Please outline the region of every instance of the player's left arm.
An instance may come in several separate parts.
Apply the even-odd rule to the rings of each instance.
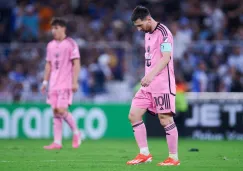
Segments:
[[[71,72],[73,73],[72,78],[72,91],[75,92],[77,91],[79,86],[78,85],[78,79],[80,71],[80,67],[81,69],[80,64],[81,66],[80,61],[80,57],[79,48],[77,44],[75,43],[77,42],[74,42],[74,46],[72,50],[71,59],[73,67],[72,68],[73,71]]]
[[[72,91],[75,92],[78,90],[78,79],[80,71],[80,59],[78,58],[76,58],[72,60],[73,67],[73,71],[72,84]]]
[[[171,52],[162,52],[163,58],[161,58],[157,64],[151,72],[151,75],[154,77],[155,76],[166,67],[167,64],[169,63],[171,55]]]
[[[169,38],[164,39],[160,45],[160,50],[162,54],[162,58],[160,58],[160,59],[156,65],[149,74],[148,74],[142,79],[141,84],[141,85],[146,87],[149,86],[149,85],[155,76],[166,67],[170,60],[171,59],[172,45],[171,40],[170,42]]]

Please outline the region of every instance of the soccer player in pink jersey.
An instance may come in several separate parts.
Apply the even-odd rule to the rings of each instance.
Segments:
[[[43,93],[47,91],[47,86],[49,81],[49,87],[48,92],[47,103],[51,105],[54,115],[53,121],[54,141],[53,143],[47,146],[44,146],[44,149],[50,150],[55,149],[62,149],[62,121],[64,120],[70,127],[73,133],[73,140],[72,144],[73,148],[78,148],[81,143],[81,134],[77,127],[74,119],[70,112],[68,112],[68,108],[72,103],[72,99],[73,93],[77,91],[78,87],[78,76],[80,69],[80,58],[79,49],[75,41],[71,38],[67,37],[66,32],[66,21],[60,18],[54,18],[51,24],[52,26],[52,33],[54,38],[55,39],[48,43],[47,48],[46,63],[45,68],[44,79],[41,89]]]
[[[167,27],[156,21],[152,18],[148,9],[142,6],[137,6],[134,10],[131,19],[137,30],[145,32],[145,75],[140,82],[142,86],[133,99],[129,115],[129,119],[133,127],[134,135],[137,143],[140,149],[140,153],[134,159],[127,162],[128,165],[144,163],[152,161],[152,155],[150,154],[147,142],[147,136],[145,124],[143,122],[142,117],[147,110],[151,113],[157,114],[161,124],[165,128],[167,142],[169,151],[169,155],[167,159],[157,165],[161,166],[181,165],[178,157],[178,133],[176,125],[174,122],[173,116],[175,113],[175,96],[176,92],[174,71],[173,64],[173,36]]]

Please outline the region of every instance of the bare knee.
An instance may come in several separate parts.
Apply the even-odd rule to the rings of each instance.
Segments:
[[[143,109],[132,107],[130,110],[128,118],[131,123],[132,124],[133,124],[142,120],[142,117],[146,111],[147,110]]]
[[[138,114],[136,113],[130,112],[128,118],[131,124],[134,124],[138,122],[143,120],[142,117],[143,115]]]
[[[67,111],[66,109],[59,108],[55,108],[57,109],[54,109],[54,116],[57,117],[64,117],[66,115]]]
[[[135,113],[131,113],[131,111],[128,116],[129,121],[132,123],[136,122],[138,117],[137,117]]]
[[[53,110],[54,117],[59,117],[59,114],[57,109],[56,108],[54,109]]]
[[[170,124],[174,122],[173,118],[171,114],[159,114],[159,117],[158,115],[160,122],[160,124],[164,127],[165,127]]]

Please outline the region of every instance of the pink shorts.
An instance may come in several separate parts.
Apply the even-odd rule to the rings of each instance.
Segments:
[[[48,92],[47,103],[51,105],[53,109],[56,108],[68,108],[72,103],[73,92],[70,90],[55,90],[57,91],[52,91]]]
[[[146,109],[150,112],[155,113],[153,114],[159,113],[160,114],[171,113],[175,114],[175,96],[169,93],[151,93],[140,89],[136,94],[132,101],[132,106],[135,107],[139,108]]]

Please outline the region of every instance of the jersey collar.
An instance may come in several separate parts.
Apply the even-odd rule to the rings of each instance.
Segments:
[[[158,22],[155,28],[152,32],[149,32],[149,34],[151,34],[156,30],[160,23]]]

